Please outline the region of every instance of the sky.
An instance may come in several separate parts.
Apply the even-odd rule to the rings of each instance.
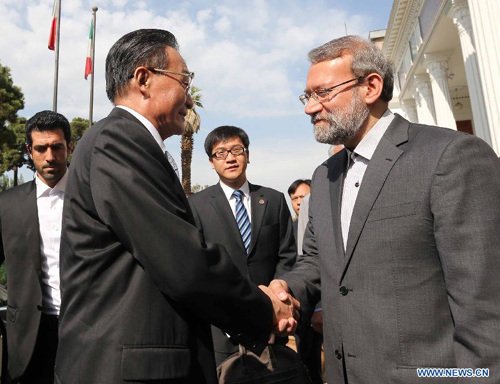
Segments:
[[[393,0],[318,0],[311,2],[292,0],[176,0],[62,0],[58,110],[71,121],[75,117],[89,118],[90,77],[86,82],[84,74],[92,7],[97,5],[94,110],[94,121],[102,119],[113,109],[105,94],[104,64],[107,53],[114,42],[130,31],[142,28],[159,28],[168,30],[176,36],[183,56],[190,70],[196,74],[193,84],[201,89],[203,108],[196,109],[201,117],[201,130],[195,136],[192,170],[192,184],[211,185],[219,180],[211,168],[203,148],[204,139],[212,129],[222,125],[234,125],[244,129],[250,137],[250,163],[246,172],[250,182],[274,188],[286,194],[289,185],[298,178],[311,178],[315,168],[327,158],[328,145],[315,142],[310,121],[298,99],[304,88],[308,67],[307,54],[309,50],[348,33],[368,37],[369,31],[387,28]],[[20,87],[25,97],[25,108],[17,114],[28,118],[39,111],[52,108],[55,55],[47,47],[54,0],[0,0],[0,63],[10,68],[14,84]],[[166,147],[180,166],[180,136],[172,136],[165,141]],[[32,179],[32,171],[23,170],[25,180]]]

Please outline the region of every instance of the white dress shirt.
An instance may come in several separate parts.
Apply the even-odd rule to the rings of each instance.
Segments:
[[[38,218],[39,222],[41,263],[42,271],[42,312],[49,315],[59,315],[61,299],[60,290],[60,279],[59,268],[62,215],[64,195],[68,174],[67,170],[60,181],[52,188],[45,184],[37,175],[36,178],[36,191]]]
[[[353,210],[362,181],[364,174],[373,155],[381,139],[395,116],[388,108],[380,119],[367,133],[353,151],[346,148],[348,156],[347,170],[344,175],[343,190],[341,204],[341,222],[344,250],[346,250],[349,229]]]
[[[233,195],[234,189],[226,185],[222,182],[219,182],[227,199],[230,205],[234,217],[236,218],[236,199]],[[243,200],[243,204],[247,211],[250,222],[251,224],[251,205],[250,196],[249,185],[248,181],[244,181],[246,182],[239,188],[244,194]]]

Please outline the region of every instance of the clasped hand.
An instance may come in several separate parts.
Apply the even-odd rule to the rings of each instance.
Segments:
[[[294,333],[297,327],[298,321],[300,317],[300,303],[288,293],[289,289],[287,283],[283,280],[273,280],[268,287],[261,285],[259,287],[263,292],[267,294],[272,301],[274,311],[273,326],[273,334],[277,336],[286,336]]]

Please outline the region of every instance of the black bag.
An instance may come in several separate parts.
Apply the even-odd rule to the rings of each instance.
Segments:
[[[306,370],[297,353],[284,345],[275,344],[266,346],[260,355],[255,352],[247,350],[241,343],[239,346],[239,352],[232,355],[220,364],[217,370],[219,384],[285,384],[310,384],[311,382]]]

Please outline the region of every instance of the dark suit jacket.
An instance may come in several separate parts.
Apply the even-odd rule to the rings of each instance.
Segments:
[[[319,296],[320,280],[324,313],[324,332],[328,381],[335,383],[420,383],[416,367],[465,367],[490,369],[490,379],[480,379],[485,383],[500,382],[500,228],[500,163],[492,149],[481,140],[473,136],[441,128],[412,124],[396,115],[379,144],[366,170],[354,208],[345,253],[341,235],[340,213],[343,176],[346,168],[346,151],[342,151],[318,167],[313,178],[310,202],[309,221],[304,240],[304,256],[298,259],[296,268],[287,278],[293,292],[305,305]],[[468,383],[471,379],[448,378],[440,382],[453,383]]]
[[[209,322],[258,337],[269,334],[272,324],[273,312],[271,302],[257,286],[251,284],[243,277],[222,248],[202,245],[187,201],[175,173],[154,139],[142,124],[125,110],[115,108],[110,115],[91,128],[80,141],[73,157],[66,190],[61,245],[61,276],[62,298],[59,347],[56,363],[56,382],[67,384],[86,384],[141,383],[150,380],[160,383],[216,383],[216,376]]]
[[[34,180],[4,192],[0,196],[0,265],[5,259],[6,263],[8,288],[7,329],[9,371],[12,378],[17,379],[23,374],[29,362],[33,352],[37,337],[41,314],[42,298],[41,282],[42,278],[39,225],[36,196],[36,185]]]
[[[255,185],[249,183],[251,207],[251,242],[248,256],[247,255],[237,224],[228,201],[220,185],[215,185],[193,195],[189,199],[197,227],[203,241],[223,245],[240,272],[253,282],[259,285],[268,285],[273,278],[281,276],[284,272],[291,269],[296,260],[296,247],[294,238],[290,213],[283,194],[273,189]],[[216,327],[213,331],[215,351],[225,353],[234,353],[238,348]]]

